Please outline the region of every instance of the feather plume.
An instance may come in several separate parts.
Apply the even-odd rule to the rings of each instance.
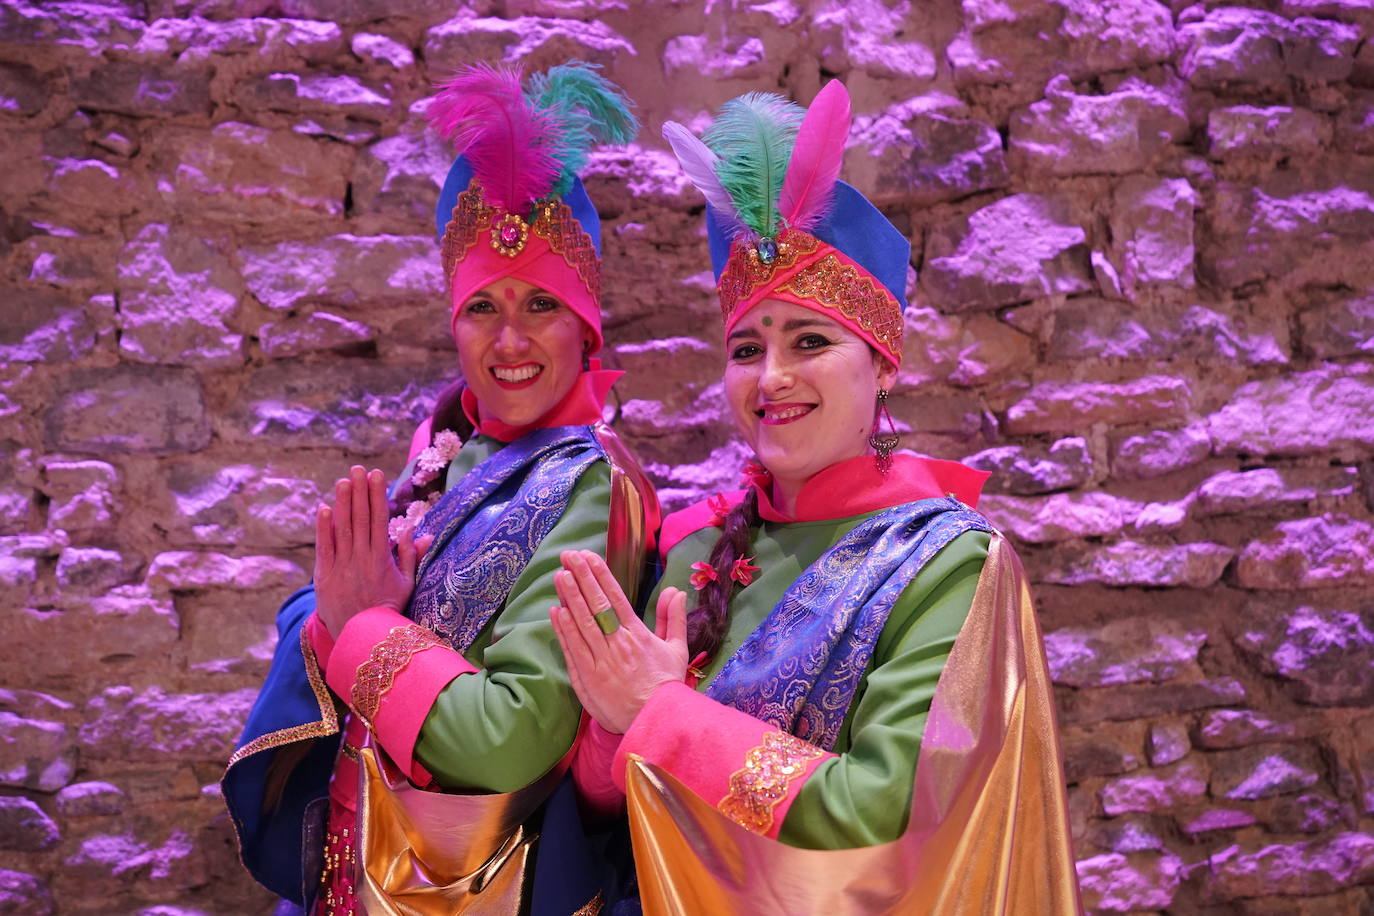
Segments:
[[[782,186],[779,207],[783,220],[792,228],[809,230],[822,221],[833,204],[835,183],[840,173],[851,121],[851,106],[847,91],[839,80],[832,80],[816,96],[801,122]]]
[[[599,65],[575,61],[532,76],[527,80],[526,95],[537,108],[554,111],[564,125],[554,156],[563,166],[554,191],[560,195],[570,188],[575,177],[586,163],[589,150],[595,143],[628,144],[638,132],[639,124],[631,110],[632,103],[617,87],[598,73]]]
[[[560,176],[557,135],[564,129],[557,112],[536,107],[523,93],[517,68],[475,64],[461,69],[452,79],[442,85],[426,113],[435,130],[453,143],[460,155],[466,156],[476,177],[481,181],[487,202],[513,213],[525,213],[534,201],[548,194]]]
[[[722,159],[717,171],[721,184],[729,194],[742,223],[759,236],[775,236],[778,229],[779,217],[777,202],[804,110],[777,94],[751,92],[725,103],[703,139],[705,144]]]
[[[737,214],[733,200],[721,183],[717,173],[720,161],[716,154],[682,124],[668,120],[663,126],[662,132],[680,163],[687,177],[701,193],[732,235],[738,235],[748,231]]]

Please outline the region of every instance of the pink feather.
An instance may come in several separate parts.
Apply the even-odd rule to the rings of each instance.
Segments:
[[[662,133],[682,166],[685,174],[735,236],[748,231],[739,217],[732,199],[721,183],[716,171],[720,158],[687,128],[682,124],[668,120],[663,126]]]
[[[438,133],[450,140],[460,155],[464,155],[483,186],[486,202],[508,212],[524,213],[534,201],[550,192],[562,169],[555,155],[558,132],[563,126],[553,112],[539,109],[525,97],[518,68],[477,63],[462,69],[441,86],[425,114]]]
[[[802,121],[784,180],[779,203],[779,213],[789,227],[805,230],[812,228],[824,218],[832,204],[834,187],[840,172],[851,122],[851,103],[847,92],[840,80],[832,80],[816,96]]]

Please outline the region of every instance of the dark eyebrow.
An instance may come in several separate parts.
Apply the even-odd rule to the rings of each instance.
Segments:
[[[760,334],[755,329],[745,328],[734,331],[730,334],[727,342],[733,342],[738,339],[751,339],[756,340],[760,338]]]
[[[824,328],[829,327],[830,323],[824,319],[814,318],[798,318],[788,320],[783,327],[784,332],[789,332],[805,328],[814,327],[819,327]]]

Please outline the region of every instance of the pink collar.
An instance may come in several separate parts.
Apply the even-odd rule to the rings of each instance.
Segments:
[[[617,370],[601,370],[599,360],[593,359],[589,370],[583,371],[568,393],[560,402],[531,424],[523,426],[512,426],[494,418],[481,419],[480,406],[470,388],[464,388],[461,397],[461,404],[465,414],[478,432],[504,442],[512,442],[537,429],[565,426],[594,424],[602,420],[605,401],[613,385],[625,373]]]
[[[771,499],[771,488],[759,481],[752,484],[758,494],[759,515],[765,520],[777,522],[802,522],[845,518],[931,497],[952,496],[970,507],[975,506],[988,473],[969,468],[957,462],[895,453],[887,476],[878,472],[872,455],[863,455],[834,464],[817,473],[805,483],[797,500],[795,516],[788,517],[775,507]]]

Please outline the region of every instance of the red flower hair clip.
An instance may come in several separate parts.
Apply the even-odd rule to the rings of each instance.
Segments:
[[[695,590],[700,591],[709,583],[717,579],[717,571],[711,564],[705,561],[699,561],[692,564],[690,568],[694,570],[690,577],[690,582]]]
[[[718,493],[708,498],[707,504],[713,514],[711,526],[718,527],[722,526],[731,509],[728,501],[724,495]]]
[[[743,586],[749,586],[753,580],[753,575],[760,571],[760,567],[751,564],[753,557],[740,557],[735,560],[729,577]]]
[[[741,482],[745,487],[754,486],[765,490],[771,483],[771,474],[765,467],[753,460],[745,464],[741,472]]]

